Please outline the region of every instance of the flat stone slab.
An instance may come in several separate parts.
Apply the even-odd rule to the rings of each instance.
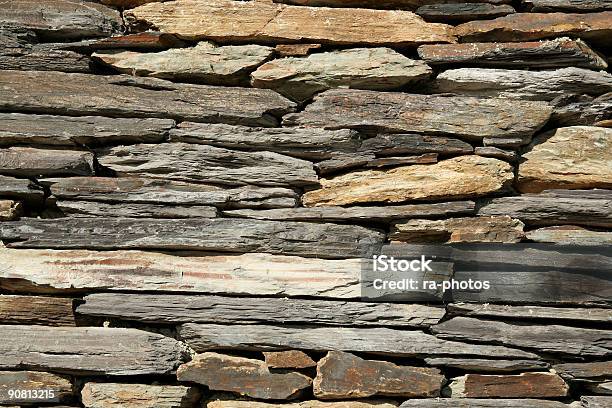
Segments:
[[[26,405],[41,403],[56,403],[73,399],[74,394],[73,386],[69,378],[49,373],[30,371],[0,371],[0,404],[5,405],[20,403]],[[10,391],[14,393],[24,394],[24,398],[19,397],[17,398],[11,396]],[[40,398],[32,398],[34,395]]]
[[[456,398],[557,398],[567,396],[569,388],[567,384],[557,374],[550,372],[534,372],[530,373],[523,373],[519,375],[494,375],[468,374],[461,377],[453,378],[446,390],[449,397]]]
[[[43,149],[28,147],[11,147],[0,150],[0,174],[23,178],[47,176],[49,177],[58,176],[85,176],[94,174],[94,155],[88,151],[49,149]]]
[[[127,384],[121,383],[105,383],[87,382],[84,386],[81,392],[81,399],[86,408],[169,408],[173,407],[178,408],[189,408],[194,406],[199,400],[201,395],[197,388],[192,387],[165,385]]]
[[[75,326],[76,324],[73,309],[73,299],[69,298],[11,295],[2,295],[0,298],[0,324],[42,325],[49,326]]]

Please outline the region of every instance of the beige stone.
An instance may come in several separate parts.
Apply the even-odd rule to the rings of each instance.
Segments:
[[[86,383],[82,391],[82,400],[85,407],[90,408],[184,408],[193,407],[200,397],[200,392],[194,387],[163,385],[130,384],[110,383],[96,383],[91,382]]]
[[[22,206],[21,202],[10,200],[0,200],[0,221],[13,220],[18,219],[22,212]]]

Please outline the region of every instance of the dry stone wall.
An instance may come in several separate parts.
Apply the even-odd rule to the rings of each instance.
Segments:
[[[0,406],[120,408],[579,408],[612,407],[612,57],[612,2],[601,0],[59,0],[0,0]],[[447,248],[450,244],[505,244],[502,248],[466,246],[441,261],[437,279],[476,280],[480,271],[455,267],[481,257],[505,266],[495,271],[489,292],[427,292],[427,301],[361,300],[362,258],[383,252],[419,256],[425,243]],[[564,249],[582,247],[590,256],[578,258]]]

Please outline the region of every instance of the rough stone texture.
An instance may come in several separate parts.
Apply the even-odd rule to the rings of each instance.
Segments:
[[[122,73],[140,76],[148,76],[164,79],[203,83],[217,85],[248,85],[248,73],[264,63],[273,53],[273,48],[256,45],[230,46],[218,47],[208,42],[201,42],[192,48],[184,48],[172,49],[155,53],[119,50],[103,51],[96,52],[92,56]]]
[[[97,37],[106,36],[119,32],[122,22],[119,12],[108,7],[90,2],[79,0],[2,0],[0,4],[0,29],[27,29],[35,32],[42,37],[50,39],[76,39],[84,37]]]
[[[314,50],[321,48],[321,44],[278,44],[275,48],[276,54],[280,57],[293,57],[306,56],[310,54]]]
[[[162,50],[170,48],[177,48],[184,47],[186,44],[171,34],[147,31],[147,32],[135,33],[131,34],[116,36],[100,39],[93,43],[90,47],[96,50],[107,49],[130,49],[147,50],[151,51],[156,50]]]
[[[473,355],[506,358],[510,357],[527,358],[538,358],[535,354],[502,346],[476,345],[443,340],[419,331],[397,330],[384,328],[310,327],[306,330],[301,327],[256,325],[213,325],[185,324],[180,327],[179,336],[198,352],[217,349],[232,350],[248,350],[277,351],[289,349],[304,349],[318,351],[334,350],[352,352],[366,352],[374,354],[404,357],[454,355],[459,356]]]
[[[438,369],[417,367],[399,366],[392,363],[383,361],[365,360],[349,353],[338,351],[331,351],[317,363],[317,376],[313,382],[314,394],[318,399],[330,399],[361,398],[373,396],[416,397],[438,397],[445,379]]]
[[[110,204],[110,203],[82,201],[65,201],[56,201],[56,206],[66,215],[78,217],[116,217],[139,218],[212,218],[218,217],[218,212],[216,208],[211,206],[171,206],[151,204],[131,203]]]
[[[141,78],[126,76],[109,76],[47,72],[0,71],[0,109],[7,111],[77,115],[89,115],[139,117],[153,117],[208,122],[269,126],[274,126],[278,123],[274,115],[281,115],[293,110],[294,104],[270,90],[224,87],[173,83],[153,78]]]
[[[174,34],[186,39],[209,39],[220,42],[226,41],[307,42],[338,44],[388,45],[403,46],[437,42],[454,42],[454,38],[450,33],[450,25],[427,23],[414,13],[406,11],[394,11],[285,6],[268,2],[255,2],[237,3],[231,0],[179,0],[166,3],[151,3],[128,11],[124,14],[129,21],[146,22],[162,31]],[[203,21],[201,15],[210,16]],[[334,24],[325,23],[334,20]]]
[[[359,151],[363,154],[373,154],[380,157],[397,156],[402,156],[408,154],[418,154],[437,153],[438,155],[446,157],[472,153],[474,149],[470,144],[457,139],[438,136],[432,136],[413,134],[379,134],[363,141]]]
[[[12,176],[23,177],[54,176],[85,176],[94,174],[94,155],[87,151],[42,149],[27,147],[11,147],[0,150],[0,174]]]
[[[73,311],[73,299],[68,298],[25,296],[18,296],[2,295],[0,298],[0,324],[7,324],[37,325],[56,326],[75,326],[75,319]]]
[[[15,220],[19,218],[22,214],[23,207],[21,203],[17,201],[9,200],[4,200],[0,199],[0,221],[6,221]]]
[[[236,188],[223,188],[212,185],[187,183],[178,181],[132,177],[113,178],[105,177],[71,177],[73,178],[48,179],[42,180],[46,184],[50,184],[51,191],[54,196],[61,199],[117,203],[128,203],[176,205],[210,205],[226,209],[253,208],[262,209],[296,207],[297,196],[293,190],[282,188],[248,186]],[[0,175],[0,181],[4,180]]]
[[[303,112],[285,116],[283,121],[284,125],[298,125],[322,127],[328,129],[352,128],[358,130],[379,131],[395,133],[410,132],[456,136],[472,140],[481,140],[485,134],[488,138],[519,138],[528,141],[535,131],[542,127],[550,117],[551,109],[542,102],[516,101],[509,105],[505,99],[481,99],[470,97],[452,97],[338,89],[324,92],[316,97],[313,103],[309,104]]]
[[[454,378],[448,386],[448,396],[455,398],[548,398],[563,397],[568,394],[568,387],[561,377],[553,373],[525,373],[518,375],[491,375],[469,374],[458,378]]]
[[[387,222],[394,220],[424,217],[439,217],[473,213],[474,203],[470,201],[454,201],[446,203],[423,204],[377,207],[320,207],[262,210],[238,210],[224,211],[223,215],[234,217],[268,220],[305,221],[318,221],[341,222],[347,221],[364,222],[372,221]]]
[[[0,327],[0,352],[3,357],[0,361],[0,369],[12,368],[37,369],[88,375],[96,374],[113,376],[167,374],[174,370],[185,358],[186,352],[183,345],[174,339],[157,334],[135,329],[91,327],[73,327],[17,326],[5,325]]]
[[[612,10],[612,1],[606,0],[522,0],[523,5],[533,12],[544,12],[567,11],[585,12],[590,11],[597,11]]]
[[[394,402],[370,401],[363,402],[353,401],[331,402],[316,401],[316,400],[291,403],[284,403],[280,404],[251,401],[228,400],[214,399],[213,399],[205,403],[204,408],[392,408],[397,407],[398,404]]]
[[[523,319],[530,320],[544,319],[555,320],[598,322],[612,322],[612,314],[610,314],[610,309],[596,308],[561,308],[538,306],[514,306],[487,304],[461,303],[459,304],[449,304],[447,308],[448,312],[453,315],[478,316],[497,318]]]
[[[44,197],[44,191],[40,186],[27,179],[19,179],[0,175],[0,197],[12,198],[20,200],[24,200],[31,203],[40,203]]]
[[[270,368],[294,368],[298,369],[303,368],[316,367],[317,363],[309,356],[303,352],[298,350],[287,350],[289,351],[269,352],[263,352],[266,364]]]
[[[605,330],[598,330],[556,325],[517,325],[494,321],[482,320],[465,317],[457,317],[432,327],[433,332],[440,338],[468,341],[486,342],[487,341],[505,345],[537,350],[541,352],[584,357],[605,357],[612,354],[612,332]]]
[[[89,382],[84,385],[81,393],[83,405],[88,408],[189,408],[195,406],[200,397],[200,393],[195,387],[189,387],[165,385],[126,384],[114,383],[101,383]]]
[[[146,249],[191,250],[229,252],[266,252],[274,254],[299,255],[327,258],[344,258],[370,256],[382,243],[385,234],[364,227],[330,224],[321,224],[217,218],[169,219],[91,218],[67,218],[63,219],[25,219],[0,223],[0,239],[5,240],[9,247],[71,249],[87,248],[104,250],[117,249]],[[127,230],[131,233],[126,236],[123,232]]]
[[[524,236],[523,228],[524,224],[505,215],[504,217],[478,217],[452,218],[444,220],[431,220],[417,219],[393,224],[389,239],[395,241],[419,243],[428,242],[453,243],[464,242],[500,242],[511,243],[520,242]]]
[[[578,96],[574,95],[558,98],[551,120],[557,127],[581,125],[589,125],[607,127],[612,127],[612,93],[608,93],[595,98],[584,95]]]
[[[376,90],[382,91],[395,89],[426,78],[433,72],[424,62],[410,59],[388,48],[354,48],[352,49],[313,54],[305,58],[286,58],[274,60],[263,65],[252,73],[252,83],[255,87],[272,89],[293,100],[302,102],[311,98],[315,93],[337,87],[346,88]]]
[[[581,399],[582,406],[586,408],[605,408],[612,404],[612,396],[608,397],[602,396],[582,396]]]
[[[531,241],[553,243],[564,245],[612,245],[612,232],[606,231],[595,231],[576,226],[555,226],[541,228],[527,232],[526,237]]]
[[[5,405],[20,403],[27,405],[34,403],[55,403],[64,401],[73,397],[73,387],[69,379],[67,378],[49,373],[29,371],[0,371],[0,404]],[[45,390],[49,390],[53,392],[54,396],[47,395],[40,398],[33,399],[29,398],[10,398],[8,390],[32,391]]]
[[[513,163],[519,160],[519,156],[517,152],[513,151],[505,150],[494,147],[483,146],[485,147],[476,147],[474,150],[474,154],[485,157],[491,157],[507,161]]]
[[[519,68],[562,68],[570,66],[595,69],[606,69],[608,65],[605,59],[580,39],[576,40],[564,37],[544,41],[495,43],[437,44],[423,45],[418,48],[418,55],[429,64],[436,65],[457,64],[473,66]]]
[[[267,298],[263,303],[254,298],[238,297],[168,295],[164,296],[142,294],[136,297],[128,294],[93,294],[85,297],[85,304],[80,305],[77,310],[79,314],[153,323],[177,324],[182,323],[260,324],[265,323],[292,324],[311,324],[349,326],[427,327],[440,322],[445,313],[443,308],[420,305],[385,303],[342,302],[336,301]],[[248,309],[249,314],[243,313]]]
[[[429,22],[448,23],[461,23],[474,20],[491,19],[514,13],[515,11],[513,7],[505,4],[501,5],[497,5],[485,3],[460,3],[456,4],[452,3],[437,4],[425,5],[418,8],[415,13],[419,15]]]
[[[237,186],[249,184],[276,187],[300,187],[308,185],[316,185],[318,181],[312,163],[272,152],[245,152],[210,146],[180,143],[170,144],[141,144],[129,146],[121,146],[100,150],[97,156],[100,164],[111,169],[119,176],[141,176],[182,181],[196,181]]]
[[[112,118],[95,116],[76,117],[45,115],[34,115],[14,113],[0,113],[0,145],[6,146],[16,144],[77,146],[85,145],[94,146],[105,144],[126,143],[158,143],[163,141],[165,136],[174,125],[174,121],[167,119]]]
[[[422,5],[444,3],[452,3],[456,2],[460,3],[465,0],[276,0],[276,2],[289,4],[313,6],[344,7],[353,7],[393,9],[416,9]],[[510,3],[510,0],[471,0],[472,3],[477,3],[484,2],[494,4]]]
[[[527,153],[523,154],[523,162],[519,165],[518,182],[517,188],[522,192],[535,193],[548,189],[559,188],[573,189],[608,188],[612,187],[612,129],[594,127],[574,126],[576,127],[561,128],[544,134],[537,138],[529,148]]]
[[[548,368],[549,364],[543,361],[531,360],[504,360],[482,359],[441,358],[425,358],[426,365],[437,367],[444,367],[457,369],[465,371],[476,372],[511,372],[531,370],[540,370]]]
[[[512,197],[496,198],[485,203],[478,211],[478,215],[500,216],[507,215],[519,219],[527,225],[549,225],[572,224],[601,227],[612,227],[612,192],[608,190],[550,190],[537,194],[528,194]]]
[[[461,42],[495,41],[500,42],[528,41],[566,36],[578,37],[584,40],[609,47],[612,30],[610,23],[612,12],[600,12],[598,13],[572,14],[560,13],[518,13],[490,20],[474,21],[459,25],[454,30],[454,34],[458,36]]]
[[[260,399],[293,399],[299,397],[302,392],[312,384],[311,378],[297,372],[277,373],[271,373],[264,361],[213,353],[203,353],[195,356],[193,360],[180,366],[177,372],[177,380],[193,382],[205,385],[212,390],[234,392],[238,394]]]
[[[569,94],[587,94],[596,96],[612,91],[612,75],[603,71],[594,71],[587,69],[571,67],[554,70],[538,71],[496,69],[488,68],[460,68],[446,71],[437,76],[435,86],[437,91],[443,93],[451,93],[482,97],[491,97],[514,98],[524,100],[536,100],[551,101],[557,97]]]
[[[454,398],[433,399],[410,400],[401,404],[399,408],[579,408],[562,402],[537,399],[480,399],[464,398],[460,399]]]
[[[494,159],[477,156],[462,156],[431,165],[416,165],[396,168],[389,170],[371,170],[351,173],[320,181],[323,188],[305,193],[302,199],[305,206],[341,205],[376,202],[387,202],[391,203],[423,199],[432,200],[454,198],[458,199],[478,196],[505,190],[513,180],[512,167],[507,163]]]
[[[567,363],[554,365],[553,368],[560,376],[569,381],[576,380],[599,380],[612,378],[612,361],[601,361],[603,362],[581,363]]]
[[[158,291],[211,293],[216,294],[298,296],[338,298],[359,298],[361,294],[360,279],[361,259],[326,260],[252,253],[243,255],[191,256],[186,257],[152,252],[126,251],[100,252],[87,250],[56,251],[52,250],[18,250],[1,248],[0,255],[3,263],[0,269],[0,286],[4,289],[43,293],[64,293],[72,291],[89,292],[96,290],[126,291]]]

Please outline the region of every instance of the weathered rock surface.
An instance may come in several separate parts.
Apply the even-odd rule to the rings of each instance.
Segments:
[[[585,95],[570,95],[558,98],[552,102],[556,104],[553,114],[551,117],[551,122],[558,127],[582,125],[589,125],[607,127],[611,127],[612,113],[612,93],[608,93],[595,98]]]
[[[114,407],[121,408],[189,408],[195,406],[200,397],[200,393],[195,387],[189,387],[165,385],[128,384],[112,383],[101,383],[89,382],[84,385],[81,393],[83,405],[88,408],[110,408]]]
[[[582,396],[581,399],[582,406],[586,408],[605,408],[612,404],[612,396],[608,397],[602,396]]]
[[[497,399],[449,398],[441,399],[419,399],[406,401],[400,405],[400,408],[575,408],[562,402],[537,399]]]
[[[179,330],[180,338],[185,341],[198,352],[217,349],[274,351],[290,349],[302,349],[318,351],[334,350],[352,352],[362,352],[399,357],[455,355],[459,356],[474,355],[506,358],[510,357],[527,358],[537,358],[532,353],[500,346],[482,345],[475,345],[443,340],[419,331],[396,330],[384,328],[314,327],[300,327],[256,325],[215,325],[183,324]]]
[[[101,0],[100,2],[103,4],[120,7],[130,8],[153,2],[159,1],[161,0]]]
[[[5,240],[9,247],[35,248],[74,249],[84,248],[105,250],[116,249],[147,249],[192,250],[227,252],[266,252],[274,254],[299,255],[327,258],[344,258],[370,256],[382,243],[385,234],[362,227],[345,225],[266,221],[219,218],[167,219],[92,218],[30,219],[0,223],[0,239]],[[125,231],[131,232],[126,237]]]
[[[94,116],[77,117],[44,115],[34,115],[15,113],[0,113],[0,145],[24,144],[43,145],[78,146],[82,145],[95,146],[103,144],[128,143],[158,143],[163,141],[165,136],[174,125],[174,120],[165,119],[113,118]]]
[[[416,397],[438,397],[445,379],[438,369],[418,367],[400,366],[385,361],[365,360],[349,353],[338,351],[331,351],[317,363],[317,375],[313,384],[315,396],[320,399],[330,399],[361,398],[373,396]]]
[[[273,48],[257,45],[231,46],[218,47],[208,42],[201,42],[192,48],[179,48],[162,51],[156,53],[119,50],[101,51],[95,53],[91,56],[114,68],[122,73],[140,76],[147,76],[172,80],[186,80],[200,83],[218,85],[248,85],[248,74],[266,61],[273,53]]]
[[[92,44],[91,48],[95,50],[108,49],[122,49],[155,50],[162,50],[172,48],[178,48],[183,47],[187,44],[170,34],[157,32],[148,31],[144,32],[116,36],[99,39]]]
[[[449,159],[433,165],[416,165],[396,168],[389,170],[371,170],[350,173],[321,181],[322,188],[304,194],[302,200],[305,206],[342,205],[375,202],[386,202],[393,203],[419,199],[436,200],[452,198],[468,198],[505,190],[513,180],[512,166],[499,160],[474,156],[462,156],[457,158]]]
[[[282,115],[293,110],[294,104],[271,90],[211,86],[174,83],[153,78],[141,78],[126,76],[109,76],[48,72],[0,71],[0,110],[9,111],[73,115],[78,116],[88,115],[138,117],[153,117],[219,123],[241,124],[258,126],[275,126],[277,122],[276,115]]]
[[[379,134],[375,136],[364,140],[359,151],[363,154],[374,154],[379,157],[400,156],[414,154],[420,154],[435,153],[441,156],[452,156],[472,153],[474,149],[470,144],[457,139],[438,136],[431,136],[415,134]]]
[[[598,308],[560,308],[540,306],[515,306],[488,304],[462,303],[458,304],[449,304],[447,308],[449,314],[469,316],[534,320],[540,319],[593,322],[612,322],[612,316],[610,309]]]
[[[571,363],[557,364],[553,366],[553,369],[558,372],[560,376],[569,381],[576,380],[599,380],[612,378],[612,361],[601,361],[603,362],[579,363]]]
[[[612,192],[608,190],[550,190],[537,194],[528,194],[512,197],[496,198],[485,203],[478,211],[478,215],[500,216],[507,215],[516,218],[529,225],[547,225],[570,224],[604,227],[612,227]]]
[[[144,22],[155,27],[161,31],[175,34],[182,38],[193,40],[198,39],[210,39],[218,42],[237,41],[315,42],[319,43],[344,44],[384,45],[402,46],[438,42],[454,42],[454,37],[449,33],[450,25],[427,23],[414,13],[406,11],[393,11],[358,9],[344,9],[288,6],[266,2],[249,2],[237,3],[231,0],[180,0],[166,3],[152,3],[129,10],[124,14],[130,22]],[[206,20],[202,20],[201,15],[210,16]]]
[[[125,251],[100,252],[87,250],[20,250],[1,248],[0,255],[4,266],[0,270],[0,285],[3,289],[42,293],[66,293],[72,291],[80,292],[98,290],[127,291],[169,291],[245,295],[305,296],[335,298],[359,298],[361,294],[360,277],[361,259],[327,260],[253,253],[243,255],[221,256],[176,256],[153,252]]]
[[[438,75],[435,83],[436,91],[443,93],[451,93],[482,97],[484,96],[491,97],[514,98],[524,100],[536,100],[551,101],[557,97],[569,94],[587,94],[596,96],[612,91],[612,75],[606,72],[573,67],[554,70],[538,71],[497,69],[487,68],[462,68],[445,71]]]
[[[20,403],[29,405],[33,403],[55,403],[64,401],[71,398],[73,394],[73,387],[69,379],[49,373],[30,371],[0,371],[0,404],[5,405]],[[11,398],[9,391],[13,391],[18,390],[25,393],[32,392],[36,392],[41,394],[42,398]],[[46,392],[40,392],[40,390],[50,390]]]
[[[526,238],[535,242],[539,242],[554,243],[564,245],[612,245],[612,232],[606,231],[595,231],[576,226],[555,226],[553,227],[546,227],[526,232]]]
[[[0,221],[5,221],[16,220],[21,216],[23,208],[21,203],[17,201],[9,200],[0,200]]]
[[[570,66],[595,69],[606,69],[608,65],[605,59],[589,47],[586,43],[579,39],[575,40],[565,37],[543,41],[498,43],[494,42],[488,43],[442,44],[421,45],[418,49],[419,56],[429,64],[436,65],[457,64],[473,66],[518,68],[562,68]]]
[[[323,221],[336,222],[349,221],[366,222],[370,221],[387,222],[394,220],[424,217],[439,217],[473,213],[474,203],[470,201],[454,201],[446,203],[420,204],[395,206],[375,207],[318,207],[264,210],[238,210],[224,211],[223,214],[227,216],[265,220],[308,221]]]
[[[275,2],[298,5],[338,7],[351,7],[393,9],[415,9],[423,5],[445,3],[460,3],[465,0],[275,0]],[[497,4],[510,3],[510,0],[471,0],[472,3],[486,3]]]
[[[0,150],[0,174],[12,176],[23,177],[54,176],[85,176],[94,174],[94,155],[90,152],[86,151],[41,149],[28,147],[11,147]]]
[[[131,203],[125,203],[115,204],[100,202],[78,201],[62,201],[56,201],[56,205],[65,215],[79,217],[115,217],[138,218],[214,218],[218,216],[218,212],[215,206],[171,206],[151,204]]]
[[[317,363],[312,358],[302,351],[296,350],[287,350],[289,351],[267,352],[263,352],[266,364],[269,368],[303,368],[316,367]]]
[[[606,46],[610,46],[610,37],[612,33],[612,26],[610,22],[612,12],[605,12],[578,14],[556,13],[517,13],[491,20],[475,21],[462,24],[456,27],[453,32],[463,42],[493,41],[500,42],[526,41],[553,38],[563,36],[579,37],[584,40]]]
[[[118,11],[102,5],[87,1],[77,0],[2,0],[0,4],[0,29],[12,29],[16,28],[32,30],[42,37],[50,39],[77,39],[83,37],[96,37],[107,36],[118,32],[123,23]]]
[[[106,177],[74,177],[68,178],[46,179],[42,181],[46,184],[50,184],[51,193],[59,199],[116,203],[130,203],[196,206],[201,205],[210,205],[226,209],[253,208],[265,209],[274,208],[288,208],[295,207],[297,200],[297,195],[293,190],[282,188],[249,186],[234,188],[223,188],[212,185],[188,183],[164,179],[153,179],[133,177],[112,178]],[[0,175],[0,182],[4,179]]]
[[[512,346],[537,350],[541,352],[584,357],[605,357],[612,354],[612,334],[608,331],[556,325],[518,325],[495,321],[483,320],[465,317],[457,317],[432,327],[434,333],[441,338],[464,341],[491,342]]]
[[[187,356],[183,345],[174,339],[157,334],[135,329],[91,327],[70,327],[20,326],[5,325],[0,327],[0,352],[3,357],[0,361],[0,369],[16,368],[50,370],[60,372],[84,374],[117,375],[137,375],[168,374],[176,368]]]
[[[297,372],[277,373],[271,373],[264,361],[209,352],[196,355],[193,360],[180,366],[177,372],[178,381],[188,381],[206,385],[209,389],[219,391],[229,391],[254,398],[263,399],[293,399],[299,397],[303,390],[311,386],[312,382],[311,378]]]
[[[612,10],[612,1],[606,0],[522,0],[523,5],[533,12],[546,12],[565,11],[588,12],[597,11]]]
[[[532,360],[507,360],[452,358],[425,358],[426,365],[437,367],[448,367],[458,369],[465,371],[478,372],[511,372],[531,370],[539,370],[548,368],[548,363],[542,361]]]
[[[433,72],[424,62],[410,59],[388,48],[354,48],[345,50],[313,54],[305,58],[286,58],[274,60],[263,65],[252,73],[252,83],[255,87],[272,89],[293,100],[301,102],[308,100],[317,92],[339,87],[346,88],[376,90],[382,91],[395,89],[426,78]]]
[[[205,403],[204,408],[392,408],[397,407],[397,403],[393,402],[371,401],[360,402],[358,401],[324,402],[315,400],[281,404],[252,401],[228,400],[214,399],[214,398]]]
[[[20,200],[24,200],[31,203],[40,203],[44,198],[44,192],[42,188],[28,179],[19,179],[0,175],[0,197],[12,198]]]
[[[78,307],[77,312],[84,315],[98,316],[151,323],[203,323],[248,324],[274,323],[283,324],[314,324],[340,326],[372,326],[427,327],[439,322],[445,314],[444,308],[405,304],[350,302],[268,298],[261,302],[253,298],[237,297],[168,295],[164,296],[143,294],[136,297],[125,294],[93,294],[85,297],[85,303]],[[249,314],[243,313],[248,308]]]
[[[525,224],[508,216],[499,217],[479,217],[451,218],[443,220],[431,220],[417,219],[393,224],[389,239],[395,241],[419,243],[432,242],[448,243],[469,242],[498,242],[513,243],[520,242],[524,236],[523,228]]]
[[[119,146],[107,149],[103,149],[98,152],[98,160],[101,165],[111,169],[119,176],[141,176],[182,181],[194,181],[237,186],[249,184],[274,187],[299,187],[318,184],[318,178],[311,162],[298,159],[271,152],[245,152],[210,146],[181,143],[169,144],[141,144],[129,146]]]
[[[490,375],[470,374],[460,377],[454,378],[448,387],[448,396],[455,398],[548,398],[563,397],[568,394],[568,387],[561,377],[553,373],[545,372],[535,372],[533,373],[525,373],[518,375]]]
[[[485,157],[490,157],[495,158],[513,163],[517,161],[520,157],[518,153],[514,151],[500,149],[495,147],[487,146],[479,147],[474,148],[474,154]]]
[[[576,127],[561,128],[544,134],[537,138],[522,157],[524,161],[519,165],[518,180],[518,188],[521,192],[536,193],[547,189],[560,188],[574,189],[605,188],[612,188],[612,129],[593,127],[574,126]]]
[[[56,326],[75,326],[75,319],[73,311],[73,299],[68,298],[25,296],[20,296],[2,295],[0,298],[0,324],[7,324],[37,325]]]
[[[550,116],[551,108],[542,102],[518,101],[509,104],[505,99],[482,99],[470,97],[453,97],[338,89],[324,92],[316,97],[313,103],[309,104],[303,112],[285,116],[283,121],[284,125],[296,125],[322,127],[328,129],[350,128],[360,130],[389,132],[394,133],[410,132],[456,136],[472,140],[480,140],[485,136],[492,138],[520,138],[528,141],[533,134],[546,123]]]
[[[280,57],[291,57],[306,56],[310,54],[314,50],[321,48],[321,44],[279,44],[275,46],[275,53]]]
[[[450,3],[434,4],[430,4],[419,7],[415,13],[419,15],[429,22],[448,23],[461,23],[474,20],[491,19],[514,13],[515,11],[513,7],[507,4],[497,5],[485,3],[454,3]]]

